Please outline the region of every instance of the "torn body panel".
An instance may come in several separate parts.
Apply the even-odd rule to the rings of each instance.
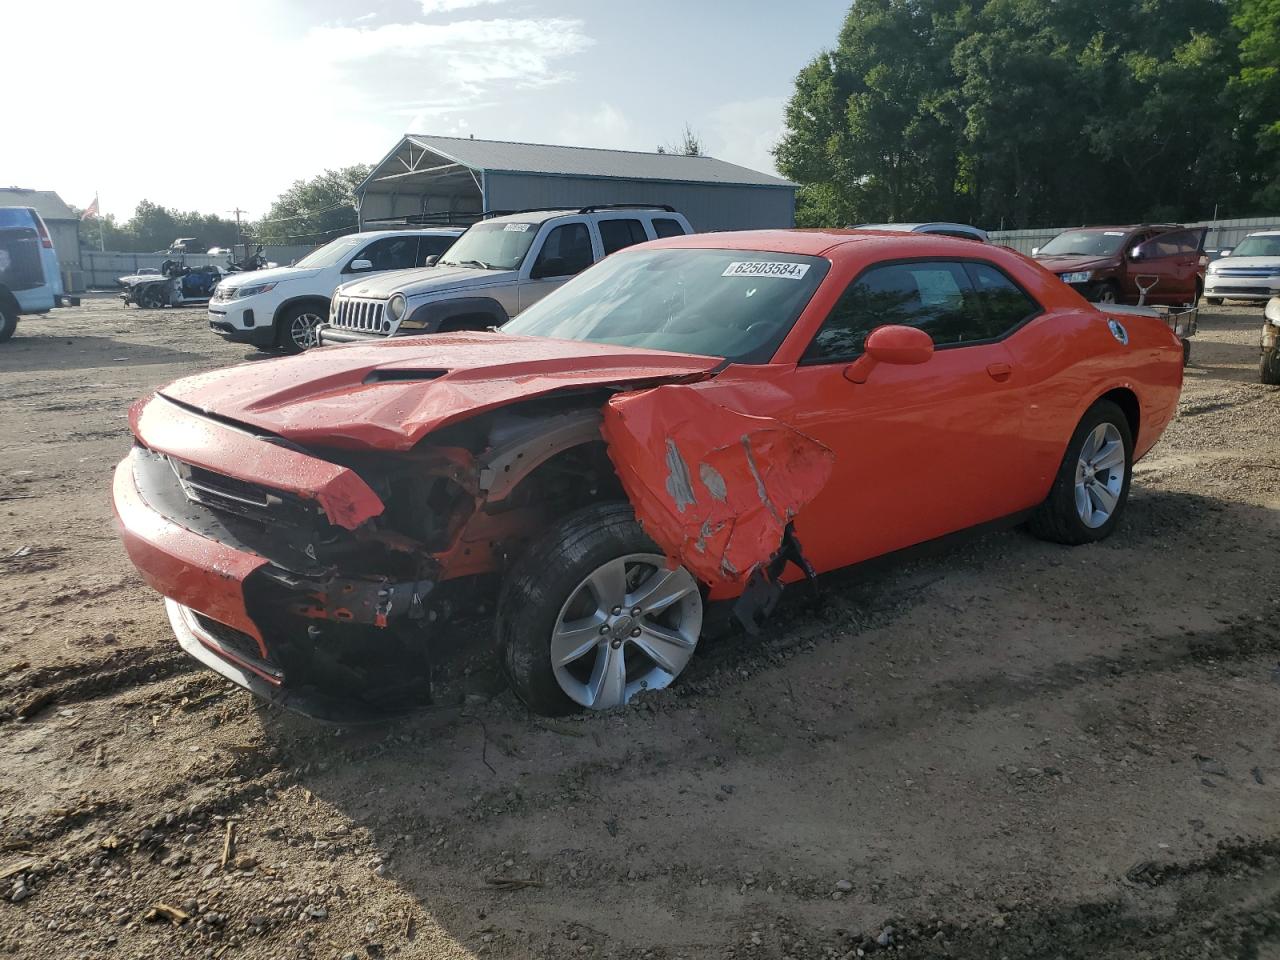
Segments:
[[[831,477],[834,455],[830,449],[776,419],[735,412],[707,398],[703,391],[684,385],[667,385],[612,397],[605,406],[603,425],[609,456],[644,528],[663,550],[718,592],[741,592],[755,569],[769,562],[783,546],[785,531],[800,509],[817,495]]]
[[[131,427],[135,436],[143,439],[147,447],[182,463],[194,465],[249,484],[256,484],[317,502],[331,524],[352,530],[383,511],[383,503],[354,471],[279,445],[223,422],[202,415],[162,396],[156,396],[134,404],[130,414]]]

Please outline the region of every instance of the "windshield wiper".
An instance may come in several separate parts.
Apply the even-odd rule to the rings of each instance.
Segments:
[[[474,265],[486,270],[495,269],[489,264],[477,259],[470,259],[459,261],[448,261],[447,265],[454,265],[463,266]]]

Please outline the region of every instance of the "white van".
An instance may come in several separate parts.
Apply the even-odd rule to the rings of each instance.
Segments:
[[[58,304],[63,293],[60,266],[48,229],[35,209],[28,207],[0,207],[0,343],[9,340],[16,329],[19,315],[46,313]]]

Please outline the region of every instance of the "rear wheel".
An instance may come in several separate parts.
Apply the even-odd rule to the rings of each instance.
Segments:
[[[1272,385],[1280,385],[1280,348],[1263,349],[1260,366],[1260,379],[1263,384]]]
[[[138,299],[138,303],[141,308],[148,309],[157,309],[162,307],[162,297],[160,288],[156,285],[147,285],[140,293]]]
[[[0,342],[8,341],[13,335],[16,330],[18,319],[18,313],[9,305],[0,304]]]
[[[703,603],[697,581],[682,567],[669,568],[668,560],[638,525],[628,504],[610,503],[590,506],[566,518],[530,548],[508,576],[499,601],[496,625],[500,660],[516,694],[533,712],[556,715],[583,709],[606,709],[624,704],[640,691],[667,687],[682,671],[694,653],[702,629]]]
[[[317,345],[317,330],[325,319],[317,307],[310,304],[300,304],[289,308],[282,314],[278,323],[276,338],[277,346],[287,353],[297,353]]]
[[[1133,441],[1128,421],[1121,409],[1111,401],[1101,400],[1089,409],[1080,422],[1070,441],[1049,495],[1032,516],[1028,526],[1036,536],[1059,543],[1074,545],[1102,540],[1112,532],[1127,501],[1133,454]]]

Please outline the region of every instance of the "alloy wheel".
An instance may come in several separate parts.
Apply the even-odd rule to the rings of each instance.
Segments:
[[[315,313],[304,312],[297,315],[291,320],[289,334],[292,341],[299,349],[304,350],[317,345],[317,330],[323,319]]]
[[[1114,512],[1122,491],[1125,479],[1126,457],[1124,442],[1117,427],[1109,422],[1102,422],[1092,430],[1082,445],[1075,473],[1075,503],[1080,520],[1089,528],[1096,529],[1106,524]]]
[[[601,710],[624,704],[641,690],[665,688],[683,671],[695,649],[702,624],[702,599],[695,579],[682,566],[671,569],[663,555],[629,554],[609,561],[594,570],[575,589],[561,609],[553,628],[550,650],[554,675],[563,692],[581,706]]]

